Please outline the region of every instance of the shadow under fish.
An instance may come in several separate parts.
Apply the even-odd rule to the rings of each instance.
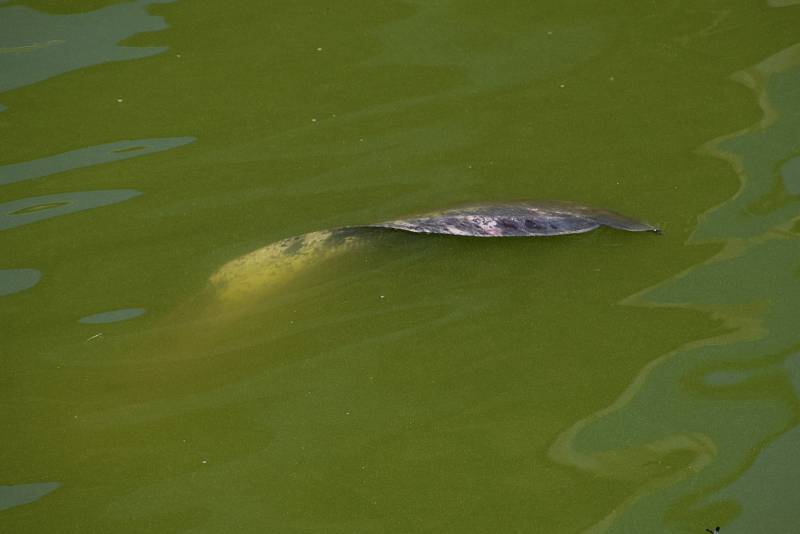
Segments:
[[[576,234],[588,232],[603,226],[626,231],[662,233],[657,227],[612,211],[561,201],[489,204],[473,205],[409,218],[364,225],[344,227],[312,232],[278,241],[231,261],[224,265],[211,276],[210,281],[216,299],[220,302],[236,302],[262,294],[266,290],[286,283],[307,268],[357,248],[369,241],[370,232],[382,229],[424,234],[436,234],[469,237],[534,237]]]

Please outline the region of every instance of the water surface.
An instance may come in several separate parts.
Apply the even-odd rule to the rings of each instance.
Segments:
[[[791,1],[672,4],[513,2],[500,7],[468,2],[218,3],[23,0],[0,5],[0,248],[3,430],[0,525],[10,532],[697,532],[721,524],[724,532],[757,532],[798,523],[794,492],[798,402],[798,195],[800,191],[800,44],[797,39],[800,7]],[[643,218],[665,229],[662,237],[606,230],[564,238],[491,240],[381,233],[364,247],[308,265],[266,292],[245,283],[222,305],[209,278],[231,260],[286,237],[338,226],[370,223],[469,202],[570,199]]]

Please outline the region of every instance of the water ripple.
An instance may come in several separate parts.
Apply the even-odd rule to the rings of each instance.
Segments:
[[[0,166],[0,185],[4,185],[41,177],[69,170],[86,167],[109,162],[118,161],[167,150],[194,142],[196,138],[192,137],[176,137],[172,138],[155,138],[131,140],[125,140],[82,148],[33,160]]]
[[[120,202],[142,195],[141,191],[133,190],[117,189],[119,190],[103,190],[68,193],[63,193],[20,199],[0,204],[0,231],[48,219],[54,217]]]

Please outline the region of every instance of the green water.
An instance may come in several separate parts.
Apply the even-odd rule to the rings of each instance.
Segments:
[[[795,0],[663,2],[519,1],[498,6],[468,1],[346,2],[52,1],[0,1],[0,530],[4,532],[278,532],[282,533],[697,532],[721,524],[723,533],[790,531],[800,522],[797,489],[800,436],[800,224],[800,6]],[[364,247],[308,265],[266,290],[246,281],[222,307],[209,281],[226,263],[279,239],[336,226],[376,222],[468,201],[566,198],[641,217],[665,229],[662,237],[604,230],[566,238],[494,240],[381,233]]]

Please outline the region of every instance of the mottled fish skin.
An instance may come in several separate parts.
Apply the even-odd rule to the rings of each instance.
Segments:
[[[317,231],[289,238],[270,244],[227,263],[211,276],[210,284],[218,306],[217,311],[226,313],[240,309],[243,302],[256,301],[271,289],[285,284],[310,267],[368,244],[371,229],[395,229],[409,232],[484,237],[529,236],[550,236],[588,232],[602,226],[637,232],[660,232],[657,228],[643,222],[609,211],[566,202],[534,202],[479,205],[449,210],[412,218],[367,225],[346,227]]]
[[[593,208],[567,202],[548,201],[550,202],[491,204],[454,209],[419,217],[365,225],[371,227],[395,229],[409,232],[481,237],[533,236],[549,236],[582,233],[604,226],[628,231],[639,232],[645,231],[660,233],[658,228],[632,218],[608,210]]]
[[[250,298],[255,298],[269,288],[283,285],[311,266],[320,263],[361,246],[368,241],[363,236],[365,230],[356,228],[341,228],[314,232],[288,238],[265,246],[233,260],[225,264],[214,273],[209,280],[219,303],[240,303]]]

